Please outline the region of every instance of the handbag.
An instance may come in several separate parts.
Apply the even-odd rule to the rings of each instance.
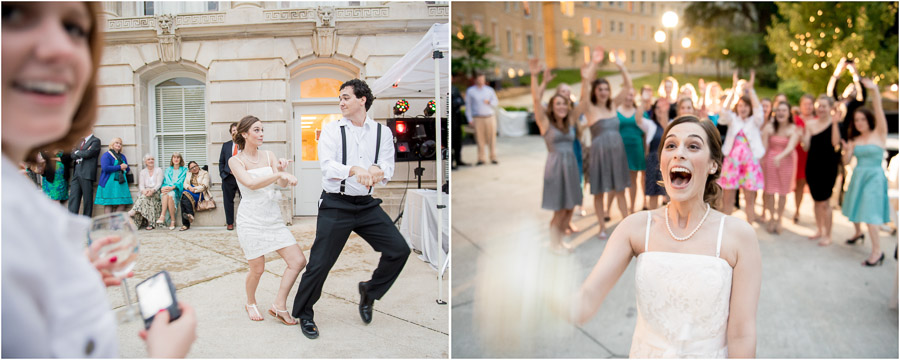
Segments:
[[[202,211],[211,210],[216,208],[216,204],[214,200],[211,196],[206,198],[203,197],[205,196],[201,196],[201,199],[198,201],[197,206],[197,211]]]

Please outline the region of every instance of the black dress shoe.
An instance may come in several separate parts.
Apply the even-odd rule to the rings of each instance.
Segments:
[[[372,320],[372,314],[374,299],[369,297],[367,294],[367,282],[359,282],[359,291],[361,296],[360,300],[359,309],[359,313],[363,322],[368,325]]]
[[[472,164],[468,163],[461,161],[457,161],[457,165],[460,166],[469,166]]]
[[[312,339],[316,339],[319,335],[317,327],[313,320],[300,319],[300,323],[302,332],[307,338]]]
[[[476,166],[480,166],[485,164],[485,162],[483,161],[478,161],[476,164]]]
[[[499,164],[497,160],[491,160],[491,163],[495,165]]]

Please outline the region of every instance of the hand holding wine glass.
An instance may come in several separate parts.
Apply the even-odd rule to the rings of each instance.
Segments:
[[[88,233],[88,255],[94,265],[100,272],[104,282],[107,286],[115,284],[120,280],[125,296],[125,300],[127,307],[119,311],[120,322],[127,322],[136,318],[136,312],[132,306],[126,278],[132,275],[131,271],[135,265],[139,248],[139,242],[137,238],[137,229],[125,212],[117,212],[98,217],[93,219]]]

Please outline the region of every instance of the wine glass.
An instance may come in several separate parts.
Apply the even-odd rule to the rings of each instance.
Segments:
[[[97,255],[101,258],[112,258],[114,255],[117,259],[111,270],[112,275],[122,280],[121,286],[124,292],[126,307],[117,311],[117,318],[121,323],[132,321],[137,315],[131,303],[130,294],[125,276],[135,267],[139,249],[139,241],[137,237],[137,229],[126,212],[115,212],[92,219],[88,236],[88,245],[108,237],[119,237],[116,241],[102,247]]]

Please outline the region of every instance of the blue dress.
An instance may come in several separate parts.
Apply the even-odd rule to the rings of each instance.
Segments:
[[[127,181],[121,183],[116,180],[116,173],[121,173],[120,163],[128,163],[124,156],[120,154],[122,161],[118,160],[108,151],[101,156],[101,175],[94,204],[101,205],[123,205],[132,204],[133,202]],[[121,178],[124,179],[124,173]]]
[[[887,180],[882,167],[884,149],[877,145],[871,144],[855,145],[854,150],[854,155],[857,159],[857,164],[853,172],[843,203],[842,212],[853,223],[882,224],[890,222],[890,211],[888,200]]]

